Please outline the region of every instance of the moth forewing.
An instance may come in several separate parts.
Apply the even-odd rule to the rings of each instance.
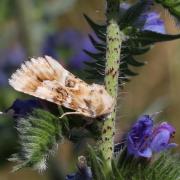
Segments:
[[[12,87],[18,91],[52,102],[58,105],[62,105],[66,107],[76,111],[76,112],[88,117],[95,117],[110,113],[113,108],[113,100],[111,96],[110,96],[102,85],[94,84],[90,85],[75,76],[71,73],[65,69],[55,60],[48,56],[43,57],[39,57],[36,59],[32,57],[30,61],[26,61],[12,76],[9,82]]]

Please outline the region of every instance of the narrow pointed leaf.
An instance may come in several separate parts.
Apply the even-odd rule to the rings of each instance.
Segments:
[[[134,57],[130,55],[130,56],[127,57],[125,61],[129,62],[127,63],[133,66],[138,66],[136,67],[141,66],[145,65],[144,64],[143,62],[140,62],[136,60],[135,59]]]
[[[102,60],[106,57],[104,57],[104,53],[93,53],[89,51],[84,49],[83,51],[88,55],[94,59],[97,60]]]
[[[90,26],[94,31],[99,39],[105,42],[106,40],[106,26],[104,25],[99,25],[93,22],[88,16],[84,14],[84,16],[86,20]]]
[[[140,55],[145,53],[149,51],[150,49],[150,47],[148,46],[142,47],[144,46],[138,47],[138,44],[136,47],[132,46],[129,46],[128,51],[129,49],[129,54],[134,55]]]
[[[89,38],[91,42],[97,50],[101,51],[105,53],[106,47],[106,46],[97,42],[93,37],[94,36],[89,35]]]
[[[140,43],[142,43],[144,45],[153,44],[151,43],[161,42],[175,40],[180,38],[180,34],[172,35],[167,34],[163,34],[151,31],[141,31],[143,32],[139,32],[136,37],[133,38]]]
[[[121,70],[124,74],[130,76],[135,76],[139,74],[134,72],[133,71],[128,68],[128,69]]]

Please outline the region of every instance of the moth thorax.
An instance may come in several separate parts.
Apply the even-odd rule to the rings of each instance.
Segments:
[[[108,94],[104,87],[104,86],[99,85],[95,84],[93,84],[93,89],[91,93],[92,94],[91,97],[92,103],[94,106],[95,112],[96,110],[96,115],[106,114],[110,113],[113,107],[113,101],[112,97]]]

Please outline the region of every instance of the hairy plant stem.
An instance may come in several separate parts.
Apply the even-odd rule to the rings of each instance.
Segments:
[[[102,150],[103,155],[107,160],[107,166],[108,164],[111,168],[111,160],[113,155],[114,147],[115,122],[116,113],[116,109],[118,86],[119,67],[120,61],[120,54],[121,48],[122,38],[118,23],[119,11],[119,6],[120,0],[107,0],[107,31],[106,41],[107,45],[106,54],[106,58],[105,79],[105,85],[106,89],[110,95],[114,98],[114,108],[112,112],[113,113],[111,113],[105,117],[102,128],[102,133],[100,147],[101,152]]]

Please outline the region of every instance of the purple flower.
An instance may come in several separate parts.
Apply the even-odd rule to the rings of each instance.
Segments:
[[[38,100],[34,99],[22,100],[16,99],[18,100],[15,100],[11,106],[12,107],[10,107],[4,112],[8,112],[13,110],[13,114],[14,118],[24,117],[25,116],[30,113],[36,108],[42,108],[42,107],[41,103]]]
[[[170,142],[173,137],[174,137],[175,133],[175,128],[166,122],[164,122],[162,123],[156,127],[154,128],[152,136],[151,148],[153,152],[158,152],[163,151],[170,148],[175,147],[178,145],[174,143],[172,143]]]
[[[22,63],[23,59],[24,61],[26,56],[24,48],[22,47],[20,43],[16,42],[14,43],[13,43],[5,50],[1,53],[0,71],[0,85],[4,86],[8,85],[8,77],[9,77],[11,72],[16,70],[18,66]]]
[[[91,168],[88,166],[86,160],[84,156],[80,156],[78,159],[78,165],[77,163],[78,171],[75,173],[73,173],[66,176],[65,180],[91,180],[93,179],[92,174]]]
[[[0,86],[4,86],[8,84],[7,81],[8,83],[8,78],[5,72],[1,71],[0,74]]]
[[[70,58],[70,63],[69,61],[70,67],[71,67],[75,69],[80,69],[84,66],[84,62],[86,61],[90,61],[92,59],[83,51],[82,50],[82,49],[86,49],[88,51],[92,52],[96,52],[95,48],[93,46],[90,41],[88,36],[85,36],[83,39],[83,41],[81,45],[81,47],[77,53],[73,54],[75,55]]]
[[[57,42],[55,41],[57,41],[56,34],[49,34],[46,38],[42,48],[42,53],[43,55],[47,55],[52,57],[56,59],[58,58],[58,55],[56,51]]]
[[[127,136],[127,147],[128,153],[129,155],[133,155],[136,157],[141,157],[150,158],[152,155],[152,153],[160,152],[173,147],[177,146],[177,144],[173,143],[171,143],[171,140],[175,133],[175,128],[166,122],[164,122],[159,125],[154,127],[152,117],[148,115],[143,115],[145,116],[140,117],[137,121],[132,127]]]
[[[161,19],[159,14],[155,12],[146,12],[142,14],[135,24],[136,24],[137,28],[139,23],[139,28],[144,31],[145,30],[153,31],[159,33],[165,34],[165,28],[164,21]],[[143,24],[141,27],[140,24]]]
[[[67,175],[65,180],[92,180],[92,173],[90,168],[88,167],[85,169],[80,169],[78,172]]]
[[[3,59],[4,63],[3,62],[2,67],[4,71],[4,72],[8,73],[12,72],[13,69],[17,69],[18,66],[25,60],[26,56],[25,51],[21,45],[22,44],[15,43],[17,44],[14,44],[5,51]]]
[[[141,117],[137,120],[137,121],[132,127],[129,133],[128,132],[127,141],[127,147],[128,153],[136,156],[137,157],[141,156],[142,157],[151,157],[152,153],[151,149],[150,148],[150,137],[152,133],[153,125],[153,121],[149,115],[145,115]]]
[[[63,53],[65,53],[61,51],[70,51],[72,50],[74,54],[74,51],[79,51],[79,45],[81,45],[82,37],[81,33],[77,32],[79,31],[72,30],[68,29],[70,30],[62,31],[58,31],[48,35],[45,40],[44,45],[43,43],[42,53],[43,55],[47,55],[51,56],[56,59],[59,58],[59,51]]]
[[[6,58],[5,56],[6,62],[6,64],[16,67],[18,66],[25,60],[26,56],[25,50],[22,46],[21,44],[17,43],[14,44],[10,47],[8,49],[6,53]]]
[[[44,43],[42,50],[42,54],[51,56],[56,59],[60,57],[66,60],[70,67],[75,69],[79,69],[83,68],[84,64],[85,61],[89,61],[91,58],[82,51],[83,48],[90,51],[95,51],[95,49],[91,43],[88,37],[81,33],[77,31],[68,29],[64,31],[62,31],[56,32],[52,34],[48,35]]]
[[[152,0],[149,0],[145,7],[143,12],[140,16],[140,17],[136,19],[136,20],[132,25],[137,28],[138,28],[143,31],[147,30],[149,31],[153,31],[159,33],[165,34],[165,26],[164,22],[160,17],[159,13],[158,13],[154,11],[150,11],[149,9],[152,4]],[[124,15],[124,14],[131,6],[130,4],[126,3],[121,3],[120,6],[121,10],[120,11],[120,16]]]

